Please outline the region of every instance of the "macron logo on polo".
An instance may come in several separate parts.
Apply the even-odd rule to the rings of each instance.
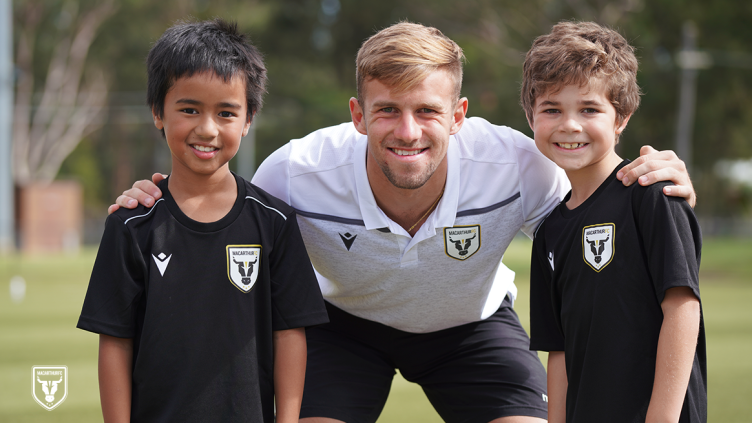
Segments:
[[[347,232],[343,235],[344,234],[339,234],[344,244],[348,251],[350,251],[352,245],[357,235],[353,235],[348,232]]]
[[[161,275],[164,276],[164,273],[168,265],[172,255],[168,256],[166,256],[163,252],[156,256],[152,255]]]

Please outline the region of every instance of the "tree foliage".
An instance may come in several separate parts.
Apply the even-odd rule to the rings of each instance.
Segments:
[[[507,125],[532,135],[518,103],[522,60],[533,39],[561,20],[594,20],[617,29],[637,48],[640,65],[639,82],[645,93],[640,110],[632,118],[619,146],[622,157],[634,158],[642,145],[649,144],[661,149],[674,148],[680,70],[673,57],[681,47],[681,27],[691,19],[699,29],[698,48],[711,53],[715,66],[700,71],[694,133],[694,179],[700,200],[697,211],[706,214],[736,214],[744,212],[750,201],[738,198],[740,190],[726,185],[712,170],[718,160],[752,156],[752,110],[744,103],[752,94],[752,50],[747,44],[752,37],[752,3],[729,0],[718,0],[711,3],[696,0],[530,0],[523,2],[508,0],[432,0],[363,2],[354,0],[178,0],[167,2],[124,0],[92,44],[87,62],[101,67],[111,87],[104,127],[87,137],[88,146],[74,153],[96,155],[103,181],[92,195],[107,205],[136,178],[145,178],[155,171],[169,172],[169,154],[144,105],[145,74],[144,59],[151,44],[176,20],[190,18],[205,19],[217,16],[236,21],[266,56],[270,82],[265,105],[257,120],[257,158],[259,162],[282,144],[318,128],[349,120],[347,100],[355,95],[354,62],[358,47],[373,33],[402,19],[435,26],[463,46],[467,59],[462,93],[470,100],[469,115],[484,117],[497,124]],[[41,61],[34,73],[40,82],[45,71]],[[56,35],[40,29],[38,37],[53,40]],[[80,10],[96,2],[81,1]],[[74,167],[64,166],[64,172],[75,173]],[[45,4],[64,4],[50,0]]]

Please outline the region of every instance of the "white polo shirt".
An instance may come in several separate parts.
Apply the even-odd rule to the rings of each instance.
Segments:
[[[252,182],[296,208],[301,232],[325,299],[351,314],[409,332],[426,333],[485,319],[496,311],[507,294],[515,298],[514,274],[501,261],[506,248],[520,229],[531,238],[536,227],[561,200],[570,187],[564,172],[539,152],[531,139],[511,128],[493,125],[481,118],[467,118],[459,133],[450,137],[448,152],[448,173],[444,196],[413,238],[377,206],[366,173],[367,137],[357,132],[352,122],[319,130],[285,145],[268,157],[257,170]]]

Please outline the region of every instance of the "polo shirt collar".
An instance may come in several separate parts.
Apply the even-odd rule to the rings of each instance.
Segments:
[[[450,136],[447,154],[448,165],[447,174],[447,180],[443,196],[436,208],[429,216],[414,238],[427,238],[436,234],[436,228],[450,227],[454,225],[458,206],[460,181],[460,154],[458,142],[454,136]],[[367,230],[388,228],[390,232],[407,235],[406,231],[388,217],[377,205],[369,183],[366,169],[367,137],[363,135],[356,141],[354,167],[355,179],[360,210]]]

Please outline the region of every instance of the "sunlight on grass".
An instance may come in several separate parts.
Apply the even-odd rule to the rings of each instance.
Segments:
[[[16,256],[0,257],[0,422],[101,422],[96,371],[97,336],[75,328],[82,304],[95,254],[92,248],[77,255],[53,255],[31,258]],[[748,422],[752,413],[752,402],[747,399],[752,393],[752,361],[742,359],[743,353],[752,349],[752,259],[752,240],[705,240],[701,273],[701,282],[708,348],[709,396],[709,421],[728,423]],[[379,423],[427,423],[442,422],[418,386],[406,381],[398,374],[395,378],[389,399]],[[70,373],[68,397],[61,406],[52,411],[46,411],[32,400],[30,373],[33,365],[67,365]],[[505,263],[516,272],[519,294],[515,308],[525,328],[529,321],[529,255],[531,242],[525,238],[517,238],[504,258]],[[9,285],[11,277],[21,275],[26,281],[25,299],[18,303],[11,301]]]

